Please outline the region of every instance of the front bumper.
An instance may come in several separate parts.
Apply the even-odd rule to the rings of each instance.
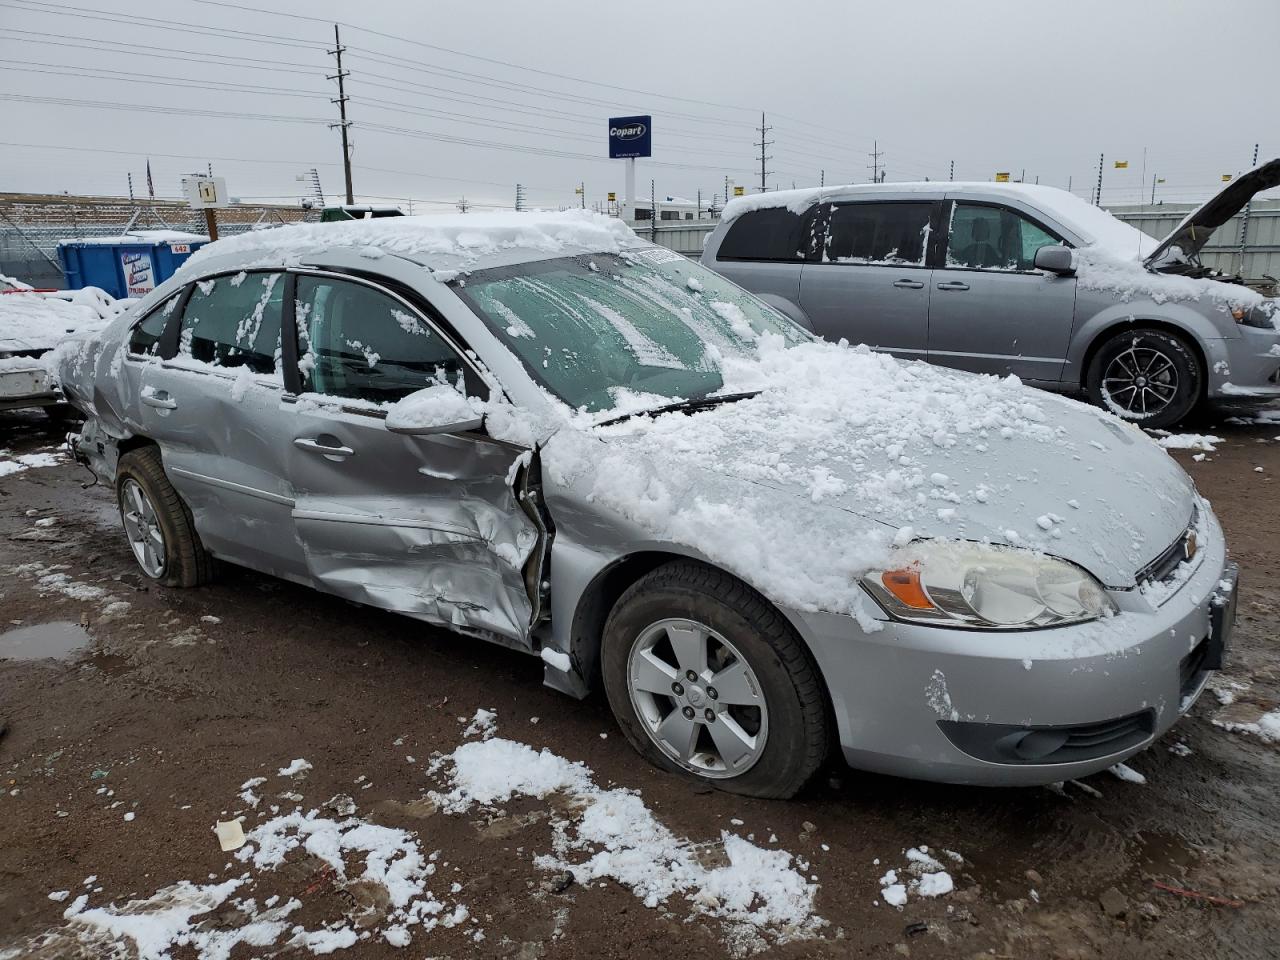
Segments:
[[[1106,620],[1060,628],[1013,632],[978,632],[885,621],[881,631],[865,632],[849,617],[817,613],[791,614],[814,652],[830,692],[845,760],[853,767],[900,776],[947,782],[992,785],[1032,785],[1086,776],[1104,769],[1149,746],[1190,709],[1209,678],[1211,619],[1224,620],[1222,611],[1214,618],[1215,597],[1235,595],[1221,584],[1234,576],[1216,518],[1205,508],[1206,542],[1190,577],[1159,603],[1138,590],[1112,592],[1122,612]],[[1055,730],[1046,743],[1043,736],[1022,756],[1014,754],[1027,731]],[[1070,737],[1051,753],[1063,730]],[[1042,755],[1062,762],[1036,762]]]
[[[1210,340],[1204,343],[1209,369],[1207,374],[1206,397],[1216,408],[1240,408],[1255,407],[1280,399],[1280,332],[1245,326],[1239,326],[1239,337]]]

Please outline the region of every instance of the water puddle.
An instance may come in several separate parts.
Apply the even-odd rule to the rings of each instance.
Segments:
[[[64,659],[90,644],[91,638],[87,632],[77,624],[69,621],[55,621],[17,628],[0,633],[0,660],[26,661],[44,659]]]

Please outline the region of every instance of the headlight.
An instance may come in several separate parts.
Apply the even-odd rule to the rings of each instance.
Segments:
[[[894,619],[944,626],[978,629],[1021,629],[1062,625],[1092,620],[1117,611],[1102,585],[1087,572],[1071,563],[1025,550],[958,541],[924,541],[896,551],[893,568],[874,571],[863,577],[863,585]]]
[[[1241,325],[1270,330],[1277,329],[1275,321],[1276,317],[1275,301],[1268,300],[1263,303],[1254,305],[1250,307],[1236,307],[1231,310],[1231,316],[1237,323]]]

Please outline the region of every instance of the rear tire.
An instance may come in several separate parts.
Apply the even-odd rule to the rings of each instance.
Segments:
[[[800,790],[829,756],[828,698],[811,655],[791,625],[758,593],[724,572],[697,562],[677,561],[658,567],[631,586],[617,602],[607,621],[602,642],[602,672],[607,697],[623,733],[638,752],[656,766],[729,792],[763,798],[789,798]]]
[[[201,544],[190,512],[166,476],[158,447],[148,446],[125,453],[119,460],[116,481],[117,500],[131,549],[143,574],[167,587],[194,587],[212,580],[212,559]],[[148,552],[137,545],[143,541],[152,548]]]
[[[1086,376],[1086,391],[1091,402],[1133,423],[1146,428],[1163,428],[1173,426],[1188,417],[1198,405],[1202,395],[1204,375],[1194,351],[1183,338],[1165,331],[1151,328],[1136,328],[1115,333],[1102,342],[1093,356]]]

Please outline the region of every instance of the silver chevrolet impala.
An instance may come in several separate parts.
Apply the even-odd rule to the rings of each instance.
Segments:
[[[116,493],[126,539],[145,575],[169,587],[198,587],[225,561],[542,657],[546,684],[578,698],[601,682],[623,733],[654,764],[740,794],[786,798],[801,788],[836,748],[855,768],[956,783],[1028,786],[1102,771],[1149,745],[1189,709],[1224,656],[1234,615],[1235,576],[1217,519],[1180,468],[1138,430],[1107,413],[991,376],[969,375],[818,340],[722,276],[638,239],[616,220],[576,213],[433,217],[293,226],[217,241],[96,338],[62,349],[58,372],[68,399],[88,417],[72,449]]]

